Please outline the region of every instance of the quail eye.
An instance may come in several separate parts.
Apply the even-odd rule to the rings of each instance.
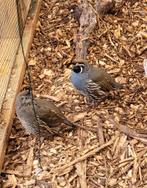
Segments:
[[[81,71],[81,67],[78,65],[77,65],[73,67],[73,71],[76,73],[80,73]]]
[[[83,73],[84,71],[84,66],[82,65],[77,65],[73,67],[73,71],[76,73]]]

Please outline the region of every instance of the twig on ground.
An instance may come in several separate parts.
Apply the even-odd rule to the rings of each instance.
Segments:
[[[109,146],[112,145],[115,139],[115,137],[113,138],[106,143],[100,146],[99,145],[98,143],[91,151],[91,147],[89,150],[89,152],[88,152],[84,155],[79,157],[76,159],[72,161],[67,164],[66,164],[61,167],[55,169],[54,172],[58,173],[57,174],[64,171],[65,169],[70,167],[70,166],[74,165],[79,162],[84,160],[94,155],[98,152],[99,152]]]
[[[104,138],[103,130],[102,125],[102,123],[99,117],[98,118],[97,132],[97,137],[101,146],[102,145],[105,143]]]

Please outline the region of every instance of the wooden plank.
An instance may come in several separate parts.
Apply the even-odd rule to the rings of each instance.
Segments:
[[[7,91],[4,101],[2,109],[1,119],[0,130],[0,172],[1,172],[4,159],[5,152],[6,150],[7,142],[9,138],[12,123],[15,110],[14,108],[15,100],[17,93],[21,84],[22,83],[25,70],[25,64],[24,59],[22,55],[22,51],[20,46],[15,62],[13,66],[13,67],[10,80]],[[23,40],[24,47],[26,58],[28,55],[29,49],[30,49],[33,37],[35,26],[38,17],[41,1],[42,0],[37,0],[35,4],[34,3],[32,8],[31,15],[29,15],[29,17],[32,18],[28,20],[24,31]]]
[[[15,58],[18,48],[19,44],[18,25],[17,12],[15,0],[0,0],[0,110],[2,105],[4,97],[6,93],[13,65],[14,65]],[[24,3],[24,6],[22,3],[23,13],[23,19],[25,20],[28,13],[29,8],[31,0],[26,0],[27,4]]]
[[[0,3],[0,36],[0,52],[1,50],[0,57],[0,100],[0,106],[1,108],[2,104],[9,80],[9,79],[14,61],[17,49],[18,49],[19,41],[18,35],[17,18],[15,2],[14,0],[10,1],[3,1],[1,0]]]
[[[21,10],[20,10],[23,22],[24,23],[25,23],[27,15],[31,2],[31,0],[19,0],[20,4]]]

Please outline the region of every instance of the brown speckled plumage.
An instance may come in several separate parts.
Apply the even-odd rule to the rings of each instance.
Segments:
[[[35,135],[39,133],[39,129],[40,127],[40,135],[43,137],[49,138],[53,136],[51,135],[55,135],[58,134],[58,127],[63,123],[69,126],[74,127],[75,125],[67,119],[57,106],[50,100],[48,99],[38,98],[34,98],[34,105],[36,114],[38,121],[36,119],[33,108],[32,101],[32,97],[29,91],[27,90],[26,90],[19,93],[16,99],[16,113],[22,125],[26,130],[29,134],[33,134]],[[38,129],[38,125],[39,123],[39,128]]]

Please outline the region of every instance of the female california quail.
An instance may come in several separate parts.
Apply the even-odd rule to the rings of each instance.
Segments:
[[[50,138],[52,137],[52,135],[58,134],[58,129],[55,129],[62,123],[63,123],[69,126],[74,127],[75,125],[67,119],[59,109],[53,102],[48,99],[40,98],[34,98],[33,100],[36,116],[35,116],[32,103],[32,96],[29,91],[30,90],[26,90],[19,93],[16,99],[16,113],[22,125],[26,130],[29,134],[33,134],[35,135],[39,133],[39,129],[40,131],[40,135],[41,137]],[[37,116],[37,121],[36,119]]]
[[[93,99],[98,100],[106,97],[108,92],[113,89],[116,88],[122,88],[122,85],[116,82],[114,78],[113,78],[103,69],[94,67],[86,62],[78,62],[73,66],[71,76],[71,81],[75,88],[80,91],[80,93],[84,95],[90,99]]]

